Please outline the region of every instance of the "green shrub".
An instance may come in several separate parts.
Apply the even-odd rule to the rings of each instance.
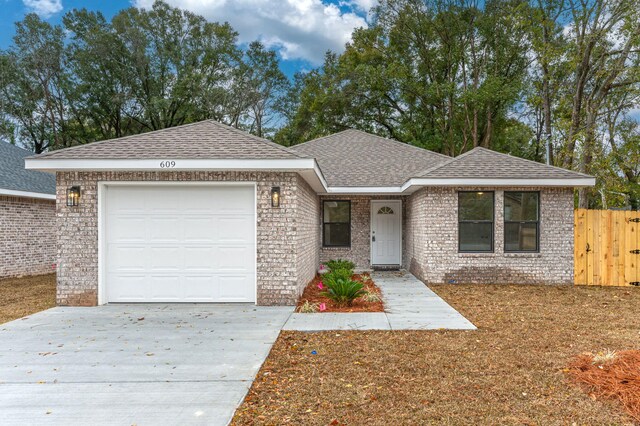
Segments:
[[[322,279],[323,283],[329,286],[336,281],[341,279],[347,281],[351,280],[353,273],[351,270],[343,269],[339,269],[335,270],[332,270],[328,273],[323,276]]]
[[[353,271],[352,270],[356,267],[354,263],[350,261],[341,259],[334,259],[336,260],[331,260],[325,263],[325,264],[332,272],[338,270],[344,269]]]
[[[362,283],[348,279],[348,280],[338,278],[330,283],[327,283],[327,291],[323,292],[322,294],[330,298],[339,304],[347,304],[349,307],[355,299],[365,294],[364,287]]]

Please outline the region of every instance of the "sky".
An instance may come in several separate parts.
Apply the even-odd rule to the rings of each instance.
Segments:
[[[257,39],[278,52],[281,59],[281,67],[289,77],[298,71],[306,71],[321,65],[324,54],[327,50],[341,52],[354,29],[367,26],[368,13],[378,0],[164,0],[172,6],[192,11],[203,16],[209,20],[221,22],[228,21],[239,34],[239,42],[242,46]],[[53,24],[58,24],[65,13],[74,8],[84,8],[101,12],[109,19],[120,10],[131,6],[149,8],[155,0],[0,0],[2,11],[0,15],[0,49],[8,48],[15,32],[14,23],[23,19],[26,13],[33,12]]]

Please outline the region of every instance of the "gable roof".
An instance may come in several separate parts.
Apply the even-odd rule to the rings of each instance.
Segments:
[[[224,125],[213,120],[205,120],[198,122],[129,136],[91,143],[45,153],[34,157],[34,159],[128,159],[294,159],[303,157],[283,146],[232,127]]]
[[[0,142],[0,194],[4,195],[21,196],[26,196],[36,198],[41,198],[54,199],[56,186],[54,175],[48,173],[30,170],[25,170],[24,159],[34,154],[29,151],[5,142]]]
[[[400,142],[353,129],[349,129],[344,131],[316,139],[291,147],[292,151],[315,158],[325,177],[329,186],[342,187],[374,187],[401,186],[410,178],[416,176],[427,168],[444,164],[452,158],[450,157]]]
[[[593,177],[496,152],[480,147],[454,158],[396,141],[353,129],[316,139],[288,148],[212,120],[206,121],[130,136],[87,144],[42,154],[26,159],[26,167],[30,169],[56,171],[99,170],[166,170],[168,160],[173,171],[200,170],[291,171],[299,173],[318,193],[409,193],[423,186],[558,186],[563,187],[592,186],[596,183]]]
[[[428,168],[416,177],[435,179],[527,179],[531,180],[542,179],[568,179],[591,178],[591,176],[529,160],[494,151],[481,147],[477,147],[471,150],[435,167]]]

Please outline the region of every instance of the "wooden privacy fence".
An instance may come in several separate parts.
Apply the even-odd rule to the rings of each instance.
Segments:
[[[574,216],[575,237],[574,252],[574,284],[581,285],[625,286],[635,285],[640,286],[640,212],[634,211],[594,210],[576,209]]]

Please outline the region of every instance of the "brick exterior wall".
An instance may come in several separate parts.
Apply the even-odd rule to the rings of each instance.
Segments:
[[[297,233],[296,248],[296,264],[298,279],[297,283],[299,295],[307,284],[315,277],[320,261],[319,257],[320,247],[320,204],[318,195],[313,190],[299,175],[298,178],[296,199],[297,203],[296,208],[296,229]]]
[[[0,196],[0,278],[27,275],[36,275],[54,272],[55,256],[55,201],[18,197]]]
[[[351,247],[321,247],[320,256],[320,261],[325,262],[330,260],[339,258],[349,260],[355,263],[358,269],[371,269],[371,235],[370,231],[371,215],[371,200],[375,200],[379,199],[386,200],[403,200],[403,226],[403,241],[405,232],[405,197],[401,196],[344,196],[332,195],[332,196],[320,196],[320,222],[322,225],[322,200],[351,200]],[[322,245],[322,237],[320,237],[320,245]]]
[[[57,301],[59,305],[97,305],[98,279],[98,209],[97,190],[99,181],[244,181],[257,182],[257,302],[261,305],[293,305],[312,269],[317,265],[312,249],[301,256],[297,257],[301,242],[296,223],[299,219],[305,232],[309,233],[309,224],[313,218],[307,218],[313,201],[308,188],[301,188],[300,214],[298,210],[299,177],[296,173],[288,172],[58,172],[57,177],[57,204],[58,256]],[[74,185],[80,185],[82,194],[79,206],[71,208],[65,205],[66,189]],[[281,190],[281,207],[271,208],[270,191],[272,186],[279,186]]]
[[[504,226],[503,219],[504,189],[478,188],[474,190],[495,191],[494,253],[458,253],[458,241],[457,192],[462,188],[424,188],[409,196],[406,203],[406,236],[405,243],[406,267],[425,283],[510,283],[571,284],[573,280],[573,246],[574,242],[573,199],[573,189],[540,188],[540,253],[504,253]],[[506,190],[537,190],[534,188],[509,188]]]

